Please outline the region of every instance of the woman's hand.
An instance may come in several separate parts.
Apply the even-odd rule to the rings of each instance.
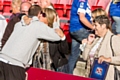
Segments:
[[[29,25],[31,20],[32,19],[27,16],[25,15],[24,14],[23,19],[26,25]]]
[[[62,38],[65,36],[62,30],[58,28],[56,28],[55,31],[58,35]]]
[[[89,44],[92,44],[95,39],[95,34],[89,34],[87,41],[88,39],[87,43]]]
[[[111,62],[111,58],[109,58],[111,57],[107,58],[103,56],[100,56],[98,60],[98,64],[99,62],[101,64],[103,61],[111,63],[109,62]]]

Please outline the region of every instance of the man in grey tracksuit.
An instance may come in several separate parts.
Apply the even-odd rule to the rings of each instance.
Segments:
[[[40,22],[38,18],[40,14],[41,8],[39,6],[35,5],[31,7],[28,13],[30,14],[28,15],[32,17],[31,23],[29,25],[25,25],[24,21],[22,19],[20,22],[16,23],[15,27],[13,32],[4,46],[0,54],[0,74],[1,72],[0,80],[25,80],[25,71],[26,65],[30,65],[32,60],[32,58],[40,42],[38,39],[45,39],[51,41],[56,41],[60,40],[64,38],[64,35],[60,29],[57,29],[57,33],[59,34],[56,34],[55,30],[49,27],[42,22]]]

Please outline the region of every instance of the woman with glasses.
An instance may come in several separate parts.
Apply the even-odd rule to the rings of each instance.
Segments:
[[[44,40],[43,41],[40,45],[37,51],[38,51],[38,54],[40,54],[40,56],[41,56],[39,60],[41,61],[36,61],[37,56],[36,56],[37,54],[36,54],[34,58],[33,65],[35,67],[46,69],[48,70],[61,71],[63,72],[63,65],[67,64],[67,60],[65,54],[68,54],[68,42],[67,44],[66,40],[62,41],[52,42]],[[47,25],[52,28],[59,28],[59,27],[57,23],[57,17],[56,19],[57,14],[55,10],[48,8],[44,8],[46,9],[42,9],[44,10],[40,13],[41,15],[39,18],[41,22],[43,22]],[[36,62],[41,62],[38,66],[36,63]]]

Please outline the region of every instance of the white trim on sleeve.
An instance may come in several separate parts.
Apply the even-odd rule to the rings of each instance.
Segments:
[[[84,9],[78,8],[78,9],[77,13],[81,12],[79,13],[84,13],[85,15],[86,11]]]

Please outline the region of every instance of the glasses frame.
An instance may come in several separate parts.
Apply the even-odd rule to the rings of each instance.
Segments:
[[[46,17],[46,13],[45,13],[41,11],[40,15],[41,13],[42,15],[42,17]]]

